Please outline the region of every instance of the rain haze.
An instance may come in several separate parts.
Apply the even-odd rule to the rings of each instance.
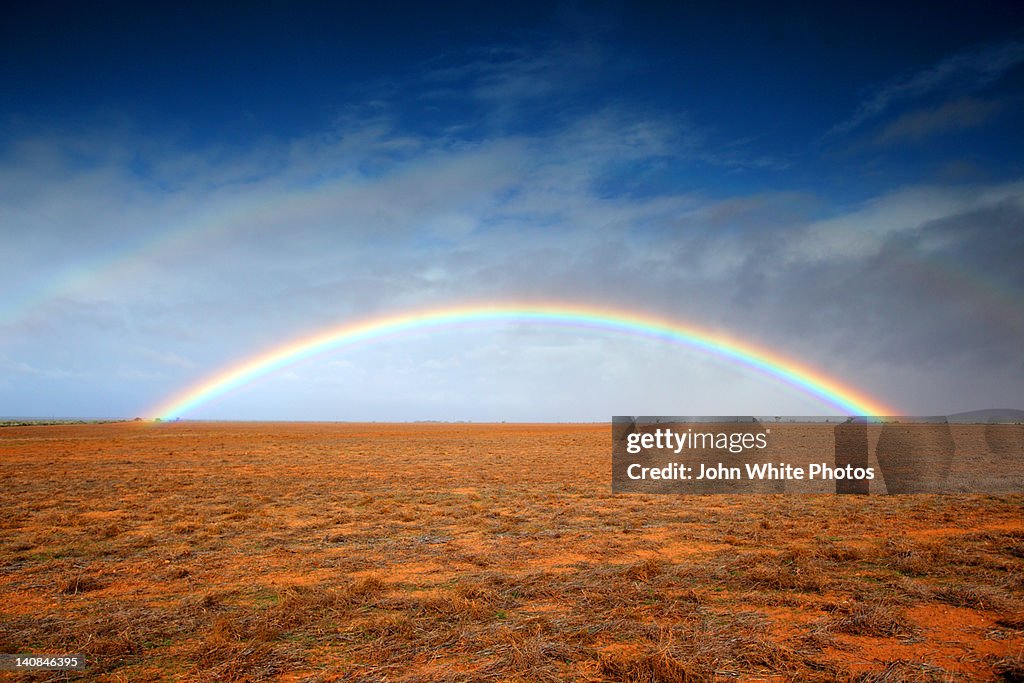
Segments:
[[[133,418],[246,359],[335,326],[450,307],[529,303],[600,307],[700,327],[797,361],[906,414],[944,414],[988,408],[1024,408],[1024,27],[1019,3],[830,6],[625,3],[333,3],[271,4],[7,3],[0,24],[0,416]],[[422,329],[306,357],[193,408],[186,419],[604,421],[612,415],[810,415],[836,412],[818,398],[714,354],[606,330],[512,322]]]

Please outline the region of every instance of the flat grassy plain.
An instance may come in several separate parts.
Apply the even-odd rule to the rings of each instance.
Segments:
[[[1024,498],[1017,496],[671,496],[610,494],[611,430],[605,425],[208,423],[5,426],[0,435],[0,652],[84,655],[90,662],[86,672],[7,674],[18,680],[206,681],[662,681],[741,680],[902,681],[1021,680],[1024,673]]]

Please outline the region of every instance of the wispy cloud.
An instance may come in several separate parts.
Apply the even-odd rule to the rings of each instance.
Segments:
[[[441,89],[431,91],[434,96],[449,94],[468,95],[490,103],[506,106],[513,103],[542,99],[565,93],[566,88],[579,89],[596,77],[608,60],[598,44],[587,42],[577,42],[571,44],[561,43],[549,44],[542,49],[515,47],[493,47],[459,56],[459,64],[450,66],[438,66],[425,74],[425,80],[437,83]]]
[[[81,374],[63,369],[58,367],[37,367],[25,362],[8,360],[4,358],[0,358],[0,366],[8,373],[16,373],[27,375],[36,376],[47,379],[56,379],[60,380],[81,377]]]
[[[919,142],[934,135],[955,130],[977,127],[989,121],[1003,107],[999,102],[981,100],[974,98],[962,98],[937,107],[920,109],[904,114],[886,126],[875,138],[875,144],[882,145],[903,142]]]
[[[950,56],[922,70],[898,77],[876,89],[863,101],[851,117],[833,127],[828,133],[828,137],[846,134],[875,118],[881,116],[896,104],[937,92],[968,92],[983,88],[995,82],[1009,70],[1024,62],[1024,41],[1010,41],[960,52]]]

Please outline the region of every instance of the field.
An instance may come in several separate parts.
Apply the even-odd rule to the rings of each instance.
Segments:
[[[611,495],[610,427],[599,425],[136,423],[4,427],[0,432],[0,653],[84,654],[90,662],[86,672],[7,674],[19,680],[202,681],[654,681],[748,680],[903,681],[1024,680],[1024,517],[1021,496]]]

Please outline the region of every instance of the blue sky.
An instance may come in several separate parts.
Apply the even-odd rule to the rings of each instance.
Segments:
[[[242,4],[23,3],[5,7],[0,29],[0,223],[0,416],[133,416],[232,361],[321,327],[369,316],[474,300],[560,299],[633,308],[721,329],[800,359],[913,414],[1020,405],[1024,396],[1024,267],[1024,19],[1017,3],[825,6],[742,4],[677,7],[654,3],[381,4]],[[201,408],[196,417],[355,419],[606,419],[609,414],[820,414],[821,404],[717,360],[625,340],[549,331],[504,328],[418,338],[312,360]]]

